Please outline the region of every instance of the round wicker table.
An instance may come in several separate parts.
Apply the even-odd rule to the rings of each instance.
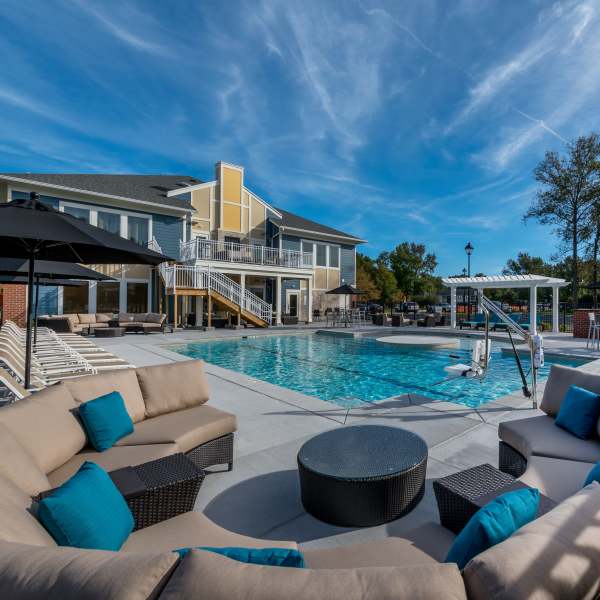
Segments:
[[[363,425],[340,428],[317,435],[302,446],[297,457],[299,472],[302,502],[306,510],[318,519],[332,524],[344,526],[372,526],[393,520],[411,511],[423,498],[428,451],[425,441],[414,433],[398,428],[374,425]]]

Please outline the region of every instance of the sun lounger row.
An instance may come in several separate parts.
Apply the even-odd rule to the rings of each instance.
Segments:
[[[485,315],[482,313],[477,313],[469,320],[465,320],[459,323],[459,328],[480,329],[485,328]],[[529,316],[527,313],[511,313],[507,315],[523,329],[528,330],[530,329]],[[489,328],[496,331],[507,330],[507,325],[495,314],[491,314],[489,318]],[[540,330],[543,324],[539,315],[537,318],[537,325]]]

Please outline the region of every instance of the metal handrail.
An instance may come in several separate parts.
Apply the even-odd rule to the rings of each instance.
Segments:
[[[169,265],[163,263],[158,267],[166,289],[173,289],[180,288],[213,290],[235,303],[243,309],[257,316],[269,324],[272,324],[272,306],[247,289],[244,288],[221,272],[197,265],[181,265],[177,264]]]
[[[313,254],[295,250],[281,249],[257,245],[196,238],[187,242],[180,241],[180,259],[183,263],[199,260],[227,262],[284,267],[289,268],[313,268]]]

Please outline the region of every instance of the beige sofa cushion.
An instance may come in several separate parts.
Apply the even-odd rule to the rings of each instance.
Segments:
[[[220,547],[228,546],[233,547],[251,547],[255,548],[276,547],[297,549],[297,544],[292,541],[281,541],[251,538],[222,528],[201,513],[195,511],[180,514],[168,520],[156,524],[133,532],[122,547],[122,551],[142,552],[149,548],[166,551],[184,547],[193,547],[201,545]]]
[[[186,452],[202,444],[235,431],[237,427],[235,415],[222,411],[207,404],[166,414],[144,420],[136,425],[133,433],[122,438],[117,442],[117,446],[126,446],[143,444],[176,443],[182,452]]]
[[[107,323],[113,319],[113,315],[109,313],[96,313],[95,318],[96,316],[96,323]]]
[[[501,422],[497,431],[500,438],[527,458],[532,455],[543,456],[586,462],[596,462],[600,460],[600,440],[596,439],[582,440],[555,425],[553,417],[544,415],[528,418]]]
[[[137,321],[136,317],[137,315],[133,313],[119,313],[118,316],[118,321],[121,323],[125,323],[130,322]]]
[[[141,554],[79,549],[66,547],[42,548],[19,544],[0,543],[0,565],[2,597],[7,599],[82,600],[145,600],[157,597],[176,564],[178,555],[172,553],[159,553],[147,548],[147,553]]]
[[[91,461],[97,464],[105,470],[110,471],[128,466],[133,466],[174,454],[180,451],[176,444],[155,444],[144,446],[112,447],[103,452],[97,452],[93,449],[87,448],[70,459],[60,467],[47,475],[52,487],[58,486],[75,474],[85,461]]]
[[[79,318],[78,314],[72,313],[74,314],[63,314],[62,317],[64,317],[68,319],[72,325],[74,327],[80,324]]]
[[[469,596],[472,600],[505,599],[593,599],[600,591],[600,484],[594,483],[563,502],[553,510],[520,529],[508,539],[475,557],[465,568],[464,578]]]
[[[408,540],[401,538],[389,537],[382,539],[330,548],[309,550],[303,551],[306,567],[314,569],[337,569],[367,567],[396,567],[414,565],[439,564],[436,560],[415,546]]]
[[[460,573],[455,564],[435,564],[415,565],[408,567],[383,567],[348,569],[327,569],[319,570],[261,566],[241,563],[210,552],[193,550],[184,559],[165,588],[161,600],[205,597],[214,600],[248,600],[252,599],[271,600],[293,599],[298,600],[368,600],[433,599],[442,598],[446,600],[466,599],[465,590]]]
[[[43,546],[57,546],[54,541],[44,528],[33,515],[32,499],[26,492],[19,488],[10,480],[0,475],[0,540]],[[2,573],[0,569],[0,592],[2,589]],[[2,598],[7,597],[1,594]]]
[[[528,486],[539,489],[541,493],[559,503],[581,490],[588,475],[595,463],[590,463],[537,456],[531,456],[528,460],[526,472],[518,479]]]
[[[33,458],[4,424],[0,423],[0,474],[7,478],[30,496],[32,497],[51,487],[48,478]],[[0,496],[3,494],[0,488]]]
[[[10,430],[46,474],[63,464],[84,447],[86,440],[84,431],[75,414],[77,406],[69,390],[63,382],[44,389],[20,401],[0,409],[0,421]]]
[[[79,322],[80,324],[85,325],[94,324],[96,321],[96,315],[92,314],[78,313]]]
[[[162,324],[163,321],[165,317],[165,315],[157,313],[147,313],[144,318],[144,322],[147,323]]]
[[[209,394],[202,360],[191,360],[140,368],[136,371],[143,398],[146,406],[146,417],[152,417],[203,404],[209,400]]]
[[[83,403],[114,391],[120,392],[125,403],[127,411],[135,424],[144,419],[145,405],[134,369],[125,370],[115,371],[68,380],[66,383],[77,403]]]

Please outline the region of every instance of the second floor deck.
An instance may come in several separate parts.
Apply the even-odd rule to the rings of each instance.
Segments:
[[[199,261],[231,263],[295,269],[313,269],[313,254],[297,251],[250,244],[245,244],[196,238],[187,242],[180,242],[180,261],[185,262],[192,262]]]

